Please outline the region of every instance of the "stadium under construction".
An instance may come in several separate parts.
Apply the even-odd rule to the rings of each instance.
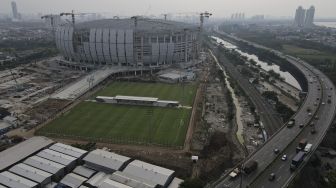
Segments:
[[[200,28],[196,25],[192,25],[184,23],[172,21],[152,19],[147,19],[139,17],[134,17],[127,19],[105,19],[79,23],[75,25],[68,24],[57,28],[56,33],[56,45],[64,57],[64,61],[77,63],[83,65],[106,65],[136,67],[162,67],[166,65],[186,63],[198,58],[199,50],[198,40]]]

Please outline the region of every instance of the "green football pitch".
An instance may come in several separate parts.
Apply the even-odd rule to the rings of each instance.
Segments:
[[[176,147],[183,146],[190,119],[191,108],[169,108],[123,105],[106,104],[93,102],[81,102],[81,103],[50,123],[38,130],[36,134],[54,137],[75,139],[99,142],[131,144],[149,144],[170,147]],[[157,97],[164,100],[177,100],[181,102],[181,98],[185,99],[185,105],[192,105],[197,86],[196,85],[184,85],[186,86],[168,84],[115,82],[95,94],[95,95],[108,96],[122,95],[139,96]]]
[[[139,82],[141,83],[133,82],[114,82],[105,88],[98,92],[97,92],[95,96],[113,96],[120,95],[131,96],[154,97],[158,98],[161,100],[174,100],[178,101],[182,104],[191,106],[193,101],[196,90],[197,89],[196,84],[183,84],[185,85],[177,84],[153,83],[147,83]]]

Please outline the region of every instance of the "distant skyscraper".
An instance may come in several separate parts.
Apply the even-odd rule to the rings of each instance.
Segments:
[[[16,19],[20,19],[20,16],[18,12],[16,3],[17,2],[13,1],[11,3],[13,18]]]
[[[309,27],[313,26],[314,18],[315,11],[315,7],[313,6],[311,6],[306,12],[305,16],[305,20],[304,25],[305,27]]]
[[[294,23],[295,25],[299,27],[303,27],[304,26],[305,18],[305,11],[306,13],[305,9],[302,8],[302,6],[299,6],[296,10],[295,18]]]

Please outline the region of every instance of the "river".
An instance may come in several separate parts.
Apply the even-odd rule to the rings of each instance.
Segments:
[[[250,61],[250,59],[254,60],[257,64],[258,65],[260,65],[263,70],[267,71],[272,70],[277,73],[286,80],[285,81],[285,82],[300,90],[302,90],[299,83],[298,82],[294,77],[294,76],[289,73],[290,72],[280,70],[280,68],[278,65],[274,64],[269,64],[263,61],[259,60],[259,59],[256,55],[247,53],[242,51],[238,49],[238,47],[220,38],[213,36],[211,37],[216,40],[217,43],[222,43],[224,47],[228,49],[232,49],[236,51],[243,56],[248,58]]]

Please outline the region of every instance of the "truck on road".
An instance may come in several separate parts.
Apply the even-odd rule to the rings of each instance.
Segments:
[[[312,146],[313,145],[309,143],[305,146],[304,151],[304,152],[309,153],[311,150]]]
[[[248,161],[247,164],[246,162],[243,168],[243,170],[246,174],[250,174],[252,172],[257,169],[258,165],[258,162],[254,160],[250,160],[252,161]]]
[[[292,171],[296,170],[299,165],[300,165],[304,158],[306,154],[305,152],[301,151],[299,153],[298,152],[294,158],[293,158],[290,166],[290,170]]]
[[[305,150],[304,149],[306,146],[308,142],[307,139],[303,138],[305,139],[301,139],[297,148],[296,149],[297,154],[299,151]]]

